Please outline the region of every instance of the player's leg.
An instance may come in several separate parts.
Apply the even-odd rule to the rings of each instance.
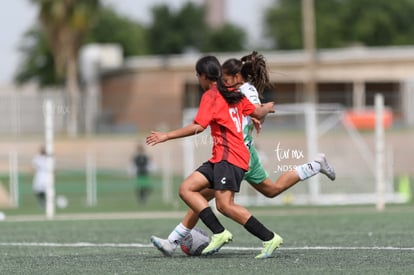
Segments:
[[[336,176],[335,170],[334,170],[333,166],[330,165],[327,160],[325,154],[321,153],[320,153],[316,156],[315,161],[320,164],[320,168],[319,172],[325,174],[331,181],[335,180]]]
[[[182,223],[176,226],[167,239],[164,239],[154,236],[151,237],[151,241],[155,247],[159,250],[166,256],[172,256],[177,247],[182,239],[184,239],[186,235],[190,233],[192,227],[194,227],[197,222],[198,218],[198,214],[194,210],[190,209],[186,215],[184,219],[184,224]],[[195,172],[185,179],[180,188],[180,196],[191,196],[191,192],[196,194],[193,196],[201,196],[201,198],[197,198],[197,200],[194,200],[190,203],[204,203],[208,206],[207,200],[203,196],[200,192],[207,186],[209,185],[208,181],[200,172]],[[209,194],[209,192],[205,191],[207,197]],[[210,197],[211,200],[211,194]]]
[[[261,258],[267,255],[269,256],[280,244],[283,240],[278,235],[268,229],[254,217],[250,213],[246,208],[234,203],[234,194],[240,190],[240,185],[244,175],[244,171],[237,167],[226,162],[221,162],[215,165],[214,183],[216,206],[219,212],[240,224],[249,232],[260,239],[264,242],[264,248],[261,254]],[[210,243],[202,252],[203,255],[215,253],[225,244],[232,240],[232,234],[223,228],[221,233],[213,235]]]
[[[175,244],[180,244],[182,241],[190,232],[195,226],[198,222],[199,218],[198,214],[194,212],[190,207],[186,214],[182,220],[172,231],[169,235],[167,239],[170,242],[171,246],[176,247],[177,245]],[[212,189],[208,188],[204,189],[200,192],[206,200],[210,200],[215,197],[214,196],[214,190]]]
[[[190,207],[189,209],[181,222],[185,227],[190,229],[194,228],[197,223],[199,219],[199,218],[198,214],[194,212]],[[214,198],[214,194],[215,192],[214,190],[209,188],[206,188],[199,192],[207,201],[209,201]]]
[[[287,171],[277,178],[278,179],[274,182],[269,178],[267,178],[258,184],[248,181],[251,186],[266,197],[273,198],[291,187],[301,180],[300,179],[296,172],[297,171]]]
[[[234,193],[240,191],[240,184],[243,178],[245,171],[242,169],[231,164],[226,161],[222,161],[215,164],[213,168],[213,176],[211,180],[215,191],[216,206],[219,212],[231,218],[237,222],[242,224],[247,220],[249,213],[243,208],[234,204]],[[232,234],[220,224],[213,213],[210,208],[200,211],[200,218],[210,229],[214,233],[209,244],[202,252],[202,255],[208,255],[219,251],[222,246],[232,240]],[[210,224],[206,223],[211,220]]]
[[[274,250],[279,247],[283,240],[279,235],[271,231],[266,227],[247,210],[243,207],[234,203],[234,191],[224,190],[222,191],[217,191],[215,196],[216,200],[217,208],[222,214],[229,217],[240,224],[250,233],[258,238],[263,241],[263,248],[260,254],[257,255],[256,258],[266,258],[270,257]],[[212,239],[215,237],[213,235]]]
[[[300,179],[295,171],[290,171],[283,174],[274,182],[270,179],[268,174],[264,168],[257,152],[253,144],[250,148],[250,154],[249,171],[245,173],[244,179],[254,188],[265,196],[271,198],[276,196],[293,185],[297,183]]]
[[[336,176],[334,169],[328,162],[324,154],[320,153],[315,157],[315,159],[314,160],[305,164],[296,167],[295,171],[296,171],[301,181],[305,180],[319,173],[322,173],[326,175],[329,179],[334,180],[335,180]]]
[[[234,202],[234,196],[235,192],[230,190],[218,190],[215,192],[216,206],[218,211],[225,216],[230,218],[243,226],[247,221],[251,215],[249,211],[243,207],[239,205]]]
[[[199,219],[199,216],[191,209],[189,209],[186,214],[182,221],[177,225],[175,227],[171,232],[167,238],[168,239],[164,239],[154,236],[151,237],[151,241],[157,249],[161,251],[165,256],[172,256],[178,246],[185,238],[191,231],[195,226]]]
[[[36,196],[38,199],[39,204],[42,209],[45,209],[46,205],[46,192],[38,192],[36,195]]]
[[[211,230],[214,235],[217,235],[224,232],[226,234],[226,238],[231,239],[231,234],[224,227],[220,222],[209,206],[207,201],[200,192],[207,187],[213,187],[213,189],[217,190],[215,182],[221,182],[217,180],[217,174],[221,180],[224,176],[224,179],[227,175],[226,173],[218,174],[216,172],[217,162],[216,164],[208,162],[206,162],[198,168],[194,174],[198,175],[199,178],[203,178],[208,183],[204,185],[201,184],[193,185],[187,182],[183,184],[180,188],[180,196],[195,213],[198,213],[199,217],[206,226]],[[242,174],[240,177],[240,182],[242,178],[244,173],[242,169]],[[215,239],[213,235],[212,240]],[[219,250],[217,250],[212,252],[213,253]],[[210,253],[203,253],[206,254],[212,254]]]
[[[322,173],[332,180],[335,180],[335,172],[333,167],[328,163],[324,154],[318,154],[314,161],[298,166],[292,171],[288,171],[284,173],[274,182],[271,181],[255,151],[251,151],[251,157],[249,170],[244,179],[249,182],[253,188],[267,197],[273,198],[291,187],[300,181],[305,180],[319,173]]]
[[[218,226],[217,223],[214,228],[208,227],[212,230],[213,234],[210,241],[209,245],[205,248],[203,250],[201,254],[204,255],[209,255],[218,252],[222,246],[232,241],[232,236],[231,232],[226,229],[222,226]],[[224,201],[229,201],[229,196],[233,196],[235,193],[229,190],[222,191],[224,190],[220,190],[215,192],[216,206],[219,212],[234,219],[235,221],[239,222],[238,220],[243,218],[243,215],[240,213],[231,213],[225,211],[230,211],[232,210],[226,207]],[[201,213],[204,217],[199,216],[203,221],[209,219],[214,219],[213,214],[210,208],[208,208]],[[236,216],[236,214],[240,214],[240,216],[235,217],[231,217],[232,215]],[[224,194],[221,197],[220,194]],[[210,217],[206,216],[209,215]]]
[[[204,189],[210,187],[209,180],[201,172],[195,171],[186,179],[184,181],[181,185],[179,191],[179,196],[194,212],[198,214],[204,209],[208,206],[208,202],[200,192]]]

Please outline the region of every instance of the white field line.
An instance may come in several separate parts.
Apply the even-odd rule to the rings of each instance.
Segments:
[[[127,248],[147,248],[154,247],[150,244],[129,243],[90,243],[86,242],[68,243],[50,243],[28,242],[0,242],[0,247],[16,246],[17,247],[104,247]],[[356,247],[326,246],[306,246],[302,247],[282,247],[277,250],[368,250],[391,251],[414,251],[414,247],[388,247],[390,246],[382,247],[375,246],[371,247],[365,246]],[[261,247],[246,247],[226,246],[221,249],[228,250],[261,250]]]

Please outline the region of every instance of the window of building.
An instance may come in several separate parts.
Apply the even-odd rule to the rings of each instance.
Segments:
[[[374,106],[375,94],[379,93],[384,96],[384,102],[385,106],[392,108],[394,112],[401,112],[400,91],[400,87],[399,83],[395,83],[391,82],[387,83],[376,83],[372,82],[370,83],[366,83],[366,106]]]
[[[340,104],[345,107],[352,107],[353,103],[353,87],[352,83],[319,83],[317,88],[318,92],[318,103],[333,103]]]

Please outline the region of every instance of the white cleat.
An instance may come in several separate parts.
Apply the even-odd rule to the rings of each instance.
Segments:
[[[326,175],[330,180],[334,181],[336,177],[335,171],[333,167],[329,164],[324,154],[321,153],[316,156],[315,161],[319,163],[320,165],[320,173],[322,173]]]
[[[166,239],[162,239],[155,236],[152,236],[151,239],[152,244],[167,257],[171,257],[175,250],[176,246],[175,246],[172,244]]]

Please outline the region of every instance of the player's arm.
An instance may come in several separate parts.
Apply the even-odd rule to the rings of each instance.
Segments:
[[[264,119],[267,114],[270,113],[274,113],[274,102],[268,102],[257,106],[256,104],[256,108],[253,113],[250,114],[250,116],[259,120],[260,120]]]
[[[168,140],[180,138],[194,135],[203,132],[205,128],[204,128],[200,125],[196,123],[192,123],[182,128],[178,129],[168,132],[156,132],[152,131],[150,135],[146,137],[146,144],[149,145],[156,145],[156,144],[164,142]]]
[[[251,119],[255,128],[257,133],[259,133],[261,129],[261,127],[264,122],[265,118],[267,114],[265,116],[260,119],[254,118],[256,117],[251,117]],[[262,107],[262,104],[255,103],[254,105],[257,107]],[[274,111],[273,107],[272,110],[269,112],[267,113],[273,112],[274,112]]]

